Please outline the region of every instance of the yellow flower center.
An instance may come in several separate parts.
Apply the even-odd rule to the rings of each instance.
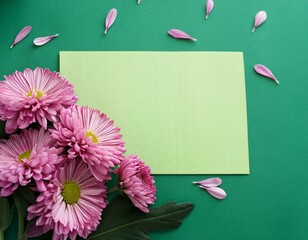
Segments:
[[[39,91],[33,91],[36,92],[37,96],[36,94],[36,99],[38,99],[42,97],[43,95],[43,93]],[[30,93],[29,91],[26,96],[32,96],[33,92],[31,89]]]
[[[69,181],[65,183],[62,191],[62,195],[64,199],[64,201],[68,204],[73,204],[77,202],[79,200],[80,196],[80,188],[77,183]]]
[[[29,160],[30,159],[31,151],[32,150],[27,150],[29,151],[24,152],[18,156],[18,159],[21,164],[22,160],[23,159],[28,159]]]
[[[92,142],[94,143],[98,143],[98,138],[93,132],[89,131],[87,131],[85,135],[87,137],[85,138],[91,137],[92,138]]]

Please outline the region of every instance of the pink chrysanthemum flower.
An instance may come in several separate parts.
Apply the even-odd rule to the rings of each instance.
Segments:
[[[72,240],[78,235],[85,238],[96,229],[101,218],[102,211],[106,206],[107,201],[106,199],[107,189],[103,182],[97,181],[91,173],[86,163],[74,159],[69,161],[65,161],[63,165],[56,172],[46,191],[40,194],[37,199],[35,204],[31,205],[28,209],[28,220],[38,217],[35,221],[34,229],[28,229],[29,237],[36,236],[37,233],[44,233],[53,229],[53,239],[67,239],[68,237]],[[35,233],[34,236],[30,233]]]
[[[148,205],[153,204],[156,199],[156,188],[154,184],[154,179],[151,175],[150,168],[143,163],[136,155],[132,155],[122,161],[119,168],[114,171],[118,176],[118,185],[121,191],[127,195],[131,200],[135,207],[139,208],[142,212],[149,212]]]
[[[25,69],[23,73],[17,71],[11,75],[5,77],[5,81],[0,81],[0,119],[6,121],[5,131],[10,134],[17,130],[18,128],[23,129],[27,128],[32,123],[37,122],[47,130],[47,120],[53,122],[57,121],[57,116],[62,108],[69,107],[77,102],[77,96],[74,95],[73,86],[63,77],[57,72],[52,72],[48,69],[36,68],[34,71],[30,69]]]
[[[111,120],[97,110],[92,109],[88,107],[79,106],[75,105],[67,109],[63,109],[60,114],[60,121],[54,124],[56,130],[52,130],[52,135],[57,141],[59,145],[64,147],[69,146],[68,159],[80,158],[88,164],[92,173],[96,178],[97,180],[101,181],[110,179],[109,173],[116,164],[119,164],[123,157],[123,153],[125,152],[124,143],[121,139],[122,135],[119,134],[120,128],[116,127]]]
[[[56,165],[62,161],[63,157],[61,155],[63,149],[56,146],[56,141],[50,136],[50,132],[46,132],[42,127],[40,130],[22,130],[21,134],[12,134],[9,139],[0,143],[0,196],[7,196],[13,193],[17,189],[19,185],[24,186],[28,184],[31,180],[33,178],[36,183],[38,190],[42,191],[46,190],[44,180],[50,180],[50,176],[56,169]]]

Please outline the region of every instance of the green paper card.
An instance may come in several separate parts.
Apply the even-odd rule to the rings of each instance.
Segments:
[[[247,123],[245,83],[244,73],[243,54],[238,52],[60,52],[60,73],[75,85],[75,90],[79,98],[79,104],[98,109],[107,114],[121,129],[127,150],[127,154],[136,154],[150,166],[153,174],[249,174]]]

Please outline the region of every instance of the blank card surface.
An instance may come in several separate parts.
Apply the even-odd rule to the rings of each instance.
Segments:
[[[146,164],[150,166],[153,174],[249,174],[247,121],[243,54],[239,52],[60,52],[60,71],[68,80],[74,84],[76,93],[79,97],[79,104],[98,109],[114,120],[116,125],[120,127],[123,138],[126,143],[127,154],[137,154]]]

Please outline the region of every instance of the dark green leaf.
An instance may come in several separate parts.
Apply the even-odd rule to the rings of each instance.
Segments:
[[[24,217],[27,215],[27,209],[29,205],[34,203],[35,201],[35,196],[33,192],[30,188],[26,186],[27,187],[20,187],[14,192],[14,196],[15,204],[19,214]]]
[[[30,239],[41,240],[52,239],[53,233],[53,231],[49,231],[45,233],[43,233],[43,229],[41,227],[37,228],[34,228],[34,227],[36,224],[37,218],[36,218],[29,221],[28,220],[28,225],[26,231],[25,230],[25,235]],[[31,237],[28,236],[30,235]]]
[[[96,231],[90,235],[87,239],[100,240],[143,240],[150,239],[147,232],[154,231],[162,231],[176,228],[180,226],[183,218],[191,212],[194,206],[192,203],[188,203],[176,204],[175,202],[171,202],[159,207],[151,208],[149,213],[144,213],[132,205],[129,199],[119,196],[112,201],[103,212],[103,217],[100,225]]]
[[[2,121],[0,121],[0,138],[7,138],[8,135],[5,133],[5,126],[6,122]]]
[[[8,226],[10,225],[12,218],[12,212],[7,198],[1,197],[0,198],[0,231],[5,231]]]

